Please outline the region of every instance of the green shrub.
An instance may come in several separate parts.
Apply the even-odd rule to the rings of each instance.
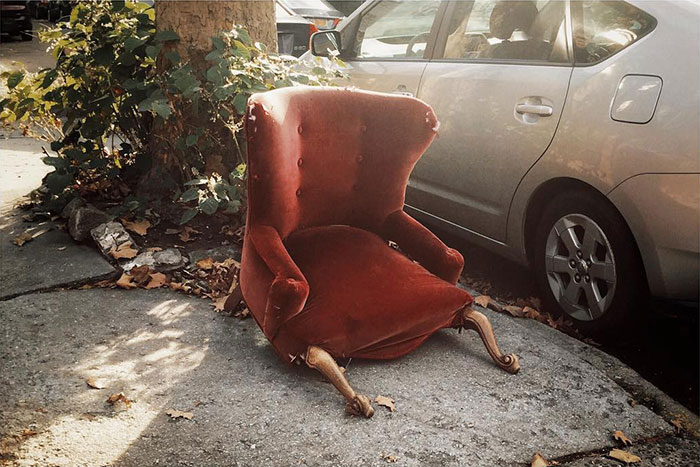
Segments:
[[[199,213],[238,213],[245,196],[245,141],[240,135],[247,98],[253,93],[296,84],[329,84],[341,74],[335,64],[320,64],[308,72],[299,70],[298,61],[268,53],[263,45],[252,41],[245,29],[235,28],[212,38],[213,48],[205,58],[206,71],[198,73],[165,45],[180,38],[172,31],[156,32],[153,8],[143,3],[93,0],[79,3],[73,10],[68,22],[41,32],[40,39],[48,43],[56,61],[56,66],[34,73],[23,71],[6,72],[1,75],[8,89],[7,95],[0,102],[0,121],[5,125],[20,124],[32,135],[48,141],[59,156],[46,156],[43,161],[56,169],[45,178],[49,202],[64,199],[77,193],[104,196],[107,188],[118,186],[120,197],[129,194],[125,206],[129,209],[144,208],[143,202],[138,202],[138,181],[155,165],[163,162],[152,153],[155,147],[165,148],[173,179],[168,192],[161,193],[163,198],[174,199],[186,207],[180,222],[185,223]],[[154,136],[162,132],[168,136],[154,142]]]

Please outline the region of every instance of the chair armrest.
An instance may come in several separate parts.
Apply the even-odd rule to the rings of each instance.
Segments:
[[[464,266],[464,259],[458,251],[448,247],[428,229],[403,211],[399,210],[390,214],[384,222],[382,231],[385,237],[389,240],[396,242],[403,251],[429,271],[444,280],[453,284],[457,282]]]
[[[268,294],[268,299],[262,326],[264,332],[269,339],[273,339],[276,335],[280,325],[300,312],[303,308],[309,293],[309,286],[307,280],[289,255],[277,230],[271,226],[258,225],[249,227],[248,238],[252,243],[257,253],[275,277],[270,286]]]

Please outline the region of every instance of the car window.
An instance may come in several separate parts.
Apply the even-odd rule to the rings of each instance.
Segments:
[[[574,26],[574,55],[576,64],[590,64],[599,62],[622,50],[653,30],[656,22],[653,17],[641,10],[623,1],[572,1],[572,14]]]
[[[565,22],[565,2],[557,0],[543,1],[477,0],[473,2],[458,2],[451,14],[443,58],[450,59],[488,61],[498,61],[509,60],[558,63],[565,63],[569,61],[567,49]]]
[[[392,1],[386,0],[379,3],[364,14],[360,21],[356,37],[354,54],[359,58],[423,58],[425,53],[428,38],[440,4],[440,0],[426,1]]]

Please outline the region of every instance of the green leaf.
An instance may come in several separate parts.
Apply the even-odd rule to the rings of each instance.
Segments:
[[[184,193],[180,196],[179,201],[185,203],[199,198],[200,189],[196,187],[192,187],[184,192]]]
[[[201,200],[199,204],[199,209],[206,214],[210,215],[214,214],[217,210],[219,206],[219,202],[213,197],[209,197]]]
[[[26,74],[22,71],[18,70],[11,73],[9,75],[7,79],[7,85],[9,89],[13,89],[14,88],[24,79],[25,75]]]
[[[159,46],[148,45],[146,48],[146,53],[148,57],[156,59],[159,54],[162,48],[162,46],[158,45]]]
[[[131,51],[145,44],[146,43],[146,39],[141,39],[134,37],[129,37],[124,41],[124,45],[126,49],[126,50]]]
[[[247,105],[248,95],[247,95],[243,93],[240,93],[235,96],[233,100],[233,104],[236,109],[237,112],[241,115],[245,113],[246,105]]]
[[[45,180],[45,184],[51,194],[60,194],[68,186],[73,182],[73,178],[70,174],[65,174],[54,171],[47,175]]]
[[[158,42],[173,41],[175,41],[180,40],[180,36],[178,34],[171,30],[166,30],[164,31],[160,31],[155,35],[154,40]]]
[[[172,112],[172,108],[167,100],[157,100],[159,101],[154,101],[151,107],[156,113],[164,119],[168,118]]]
[[[222,51],[226,49],[227,48],[226,44],[221,38],[217,37],[213,37],[211,38],[213,46],[214,46],[216,50]]]
[[[180,55],[175,51],[171,51],[166,53],[165,54],[165,58],[171,62],[172,64],[176,64],[180,62]]]
[[[191,134],[187,136],[186,140],[186,144],[188,147],[192,147],[193,146],[197,143],[198,137],[196,134]]]
[[[180,225],[185,224],[191,220],[197,215],[199,211],[195,208],[191,208],[193,209],[188,209],[184,211],[180,221]]]
[[[42,157],[41,159],[43,163],[47,165],[52,166],[58,169],[63,169],[67,168],[69,164],[67,160],[63,158],[59,157],[53,157],[50,156],[46,157]]]

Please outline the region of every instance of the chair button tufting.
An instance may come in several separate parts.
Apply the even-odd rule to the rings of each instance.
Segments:
[[[301,188],[300,188],[296,190],[296,196],[300,196],[302,193],[302,192]]]
[[[259,179],[259,175],[257,174],[253,174],[252,177],[253,180],[257,180]]]
[[[300,124],[298,128],[298,133],[301,134],[302,134],[303,130],[302,126]]]
[[[360,131],[364,133],[364,131],[365,133],[367,129],[366,125],[361,125],[360,127]]]
[[[301,158],[299,158],[297,162],[297,164],[300,168],[303,164],[303,159]]]
[[[359,163],[363,161],[363,157],[362,155],[359,155],[356,157],[356,161]]]

